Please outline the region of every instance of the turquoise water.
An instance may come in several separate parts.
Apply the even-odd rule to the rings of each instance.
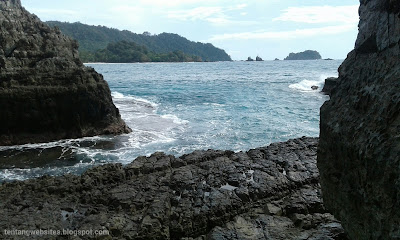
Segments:
[[[319,136],[319,108],[329,97],[311,89],[312,84],[321,88],[326,77],[337,76],[337,69],[341,61],[320,61],[281,61],[247,62],[185,63],[108,64],[88,64],[102,74],[109,84],[115,104],[120,110],[122,117],[132,129],[133,133],[115,137],[107,136],[10,147],[0,147],[0,181],[38,177],[45,174],[56,175],[67,173],[78,174],[89,167],[104,163],[115,162],[128,163],[141,155],[149,155],[157,150],[178,156],[199,149],[227,149],[238,151],[267,145],[272,142],[282,141],[303,136]]]

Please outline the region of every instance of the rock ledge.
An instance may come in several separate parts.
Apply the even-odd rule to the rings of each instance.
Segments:
[[[48,177],[0,185],[0,229],[105,229],[111,232],[109,239],[245,239],[253,240],[258,239],[346,239],[340,224],[327,212],[322,203],[320,189],[318,181],[319,175],[316,165],[317,138],[301,138],[282,143],[274,143],[267,147],[255,149],[245,152],[238,152],[210,150],[206,151],[196,151],[178,158],[158,152],[148,157],[140,157],[124,167],[119,164],[110,164],[97,167],[88,171],[81,176]],[[0,239],[4,233],[0,231]]]

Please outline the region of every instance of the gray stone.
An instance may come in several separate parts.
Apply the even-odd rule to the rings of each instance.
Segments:
[[[321,120],[320,143],[318,153],[318,164],[321,174],[321,182],[325,204],[340,221],[351,239],[400,239],[400,233],[400,122],[400,56],[399,52],[400,26],[400,6],[399,1],[389,0],[361,0],[359,32],[354,51],[350,52],[347,58],[340,67],[338,83],[329,100],[321,107]]]
[[[0,186],[0,229],[94,229],[105,229],[110,231],[109,239],[291,239],[347,239],[338,221],[324,208],[318,181],[319,177],[316,161],[318,138],[301,138],[282,143],[275,143],[270,146],[237,153],[216,150],[196,151],[178,158],[160,153],[156,153],[149,157],[140,157],[124,167],[119,164],[110,164],[97,167],[89,170],[81,176],[44,177],[20,182],[6,183]],[[229,183],[234,178],[235,187],[229,189],[220,187]],[[89,239],[91,236],[83,236],[75,239]],[[5,237],[4,232],[0,231],[0,238]],[[19,235],[20,239],[31,239]]]
[[[0,5],[0,102],[1,109],[0,120],[0,145],[9,145],[48,141],[66,138],[73,138],[103,134],[115,134],[126,133],[130,131],[121,118],[118,110],[113,104],[109,87],[103,77],[92,69],[83,65],[78,56],[78,46],[77,42],[65,36],[57,29],[51,28],[43,23],[35,16],[26,11],[21,5],[20,0],[1,0]]]

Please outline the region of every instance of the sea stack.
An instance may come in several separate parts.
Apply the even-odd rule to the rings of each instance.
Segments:
[[[320,141],[318,153],[318,166],[320,170],[323,195],[325,204],[342,223],[350,239],[399,239],[400,235],[400,43],[400,1],[388,0],[361,0],[359,31],[354,50],[350,53],[339,69],[339,76],[338,83],[331,95],[331,99],[325,103],[321,109],[321,122]]]
[[[21,5],[20,0],[0,0],[0,7],[0,145],[10,145],[50,141],[67,138],[75,138],[105,134],[117,134],[126,133],[130,130],[121,118],[118,110],[113,104],[108,83],[93,68],[85,67],[79,59],[77,42],[62,34],[59,30],[51,28],[42,22],[34,15],[26,11]]]

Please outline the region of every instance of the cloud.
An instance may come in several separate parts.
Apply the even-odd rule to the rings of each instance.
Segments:
[[[168,18],[184,21],[187,21],[206,20],[211,17],[217,15],[222,16],[224,11],[223,11],[222,7],[199,7],[192,9],[188,10],[184,10],[172,11],[167,14]]]
[[[339,22],[349,24],[353,23],[357,23],[359,19],[358,16],[358,5],[353,5],[349,6],[322,6],[300,7],[290,7],[284,10],[282,15],[272,20],[275,21],[286,21],[306,23],[337,23]]]
[[[227,13],[241,10],[247,7],[247,4],[241,4],[231,7],[214,6],[204,7],[198,7],[190,9],[184,10],[170,11],[167,15],[168,18],[177,20],[182,21],[205,21],[210,23],[214,25],[220,26],[234,24],[239,24],[244,25],[249,24],[253,24],[256,22],[248,21],[236,21],[231,18]]]
[[[330,26],[326,27],[314,28],[302,29],[298,29],[290,31],[268,31],[248,32],[228,34],[214,35],[207,41],[237,40],[259,40],[282,39],[293,39],[300,38],[317,36],[326,35],[333,35],[351,31],[358,27],[351,24],[345,24],[347,25]]]
[[[109,16],[113,16],[112,19],[116,19],[120,21],[121,22],[128,22],[132,25],[136,25],[141,24],[147,13],[147,10],[141,7],[131,6],[114,6],[108,11],[112,14]]]
[[[50,20],[59,19],[60,16],[64,16],[62,17],[66,19],[73,18],[74,18],[80,15],[81,14],[77,11],[70,10],[54,9],[39,9],[35,8],[37,9],[31,9],[31,12],[36,13],[34,14],[39,15],[45,20]]]
[[[215,2],[212,0],[140,0],[140,5],[150,5],[158,7],[174,7],[184,5],[188,5],[200,3],[204,4],[204,2]]]

